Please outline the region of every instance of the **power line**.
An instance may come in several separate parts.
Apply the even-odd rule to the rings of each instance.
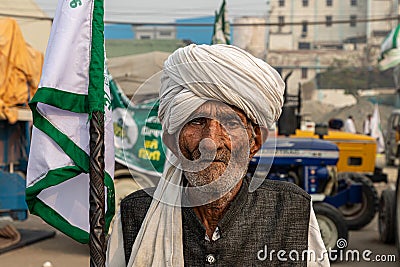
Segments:
[[[165,22],[133,22],[115,21],[109,20],[111,21],[105,21],[105,23],[110,24],[116,24],[138,26],[191,26],[195,27],[214,26],[214,23],[181,23],[171,22],[173,23]],[[260,22],[250,23],[230,23],[230,25],[235,27],[246,26],[292,26],[290,25],[297,26],[304,25],[305,22],[309,25],[325,25],[327,21],[304,21],[298,22],[288,22],[282,23]],[[400,20],[400,16],[393,16],[389,17],[376,18],[362,19],[355,19],[337,20],[333,20],[329,23],[334,24],[342,24],[355,23],[372,22],[387,21]],[[45,20],[52,21],[54,18],[25,15],[12,14],[4,13],[0,13],[0,16],[19,18],[31,19],[40,20]]]

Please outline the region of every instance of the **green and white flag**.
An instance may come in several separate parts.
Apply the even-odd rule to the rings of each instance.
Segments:
[[[103,0],[59,0],[50,35],[38,91],[30,103],[34,118],[27,176],[26,200],[31,213],[40,216],[48,223],[74,239],[82,243],[89,243],[89,122],[92,113],[99,111],[105,113],[105,172],[106,212],[105,219],[107,231],[114,212],[114,190],[113,186],[114,156],[112,119],[107,72],[105,66],[104,33],[104,15]]]
[[[396,28],[392,29],[390,33],[388,34],[384,40],[381,45],[381,52],[380,57],[378,60],[378,66],[381,71],[383,71],[393,67],[395,67],[400,64],[400,37],[399,33],[400,29],[400,25],[399,24]]]
[[[376,139],[377,147],[377,153],[381,153],[384,152],[385,148],[385,144],[381,126],[380,116],[378,104],[375,104],[374,106],[374,110],[373,114],[371,118],[371,136],[375,138]]]
[[[226,12],[225,7],[226,5],[225,0],[223,0],[223,2],[220,8],[219,13],[216,12],[214,26],[214,30],[212,38],[212,44],[230,44],[230,27],[229,22],[227,19],[227,10]]]

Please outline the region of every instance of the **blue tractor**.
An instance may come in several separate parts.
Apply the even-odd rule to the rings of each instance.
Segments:
[[[312,197],[313,205],[325,245],[327,249],[337,250],[344,249],[337,246],[337,241],[341,238],[347,240],[348,236],[348,227],[345,219],[339,209],[342,206],[350,204],[357,204],[362,202],[362,184],[351,182],[337,178],[336,170],[336,166],[339,156],[339,151],[337,145],[331,142],[319,139],[309,138],[297,138],[277,137],[276,142],[269,142],[265,143],[260,151],[252,158],[249,168],[249,173],[252,177],[264,179],[265,178],[295,183],[309,193]]]

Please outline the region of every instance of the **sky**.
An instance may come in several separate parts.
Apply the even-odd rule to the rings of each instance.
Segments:
[[[146,0],[105,0],[105,21],[135,22],[173,22],[179,18],[186,18],[206,16],[214,16],[215,11],[218,10],[222,2],[222,0]],[[236,17],[245,16],[266,16],[267,0],[226,0],[229,20],[231,20]],[[53,16],[57,5],[57,0],[34,0],[49,16]]]

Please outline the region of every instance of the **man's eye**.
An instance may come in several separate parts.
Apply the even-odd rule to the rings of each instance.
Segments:
[[[196,118],[192,120],[188,123],[191,125],[203,125],[205,121],[203,118]]]
[[[228,129],[235,129],[243,127],[243,125],[240,121],[234,120],[230,120],[226,121],[223,125]]]

